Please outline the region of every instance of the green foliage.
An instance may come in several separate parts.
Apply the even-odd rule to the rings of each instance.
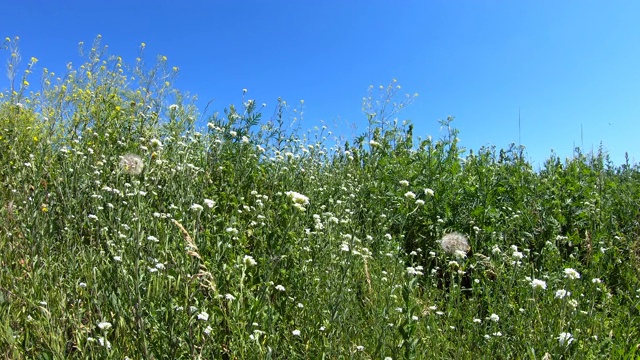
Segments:
[[[211,115],[205,129],[195,128],[196,113],[188,98],[170,87],[178,68],[169,69],[165,56],[149,67],[141,54],[132,68],[106,53],[97,38],[81,66],[70,66],[60,79],[45,69],[42,90],[27,94],[27,78],[3,94],[0,111],[1,177],[0,230],[0,355],[9,358],[357,358],[620,358],[637,356],[640,336],[640,223],[640,176],[636,165],[613,166],[604,154],[580,154],[564,162],[552,155],[538,171],[525,160],[522,147],[483,148],[475,152],[460,148],[452,117],[441,121],[442,138],[415,138],[411,123],[392,119],[413,97],[399,99],[396,81],[376,94],[372,87],[362,106],[370,125],[365,133],[343,145],[329,145],[324,129],[302,135],[288,129],[288,106],[281,99],[272,119],[263,119],[255,100],[242,97],[242,104]],[[439,240],[455,231],[467,235],[470,252],[447,253]],[[4,46],[18,55],[13,39]],[[12,60],[13,83],[19,64]]]

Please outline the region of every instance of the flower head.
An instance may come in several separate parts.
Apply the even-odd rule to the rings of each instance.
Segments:
[[[555,298],[563,299],[564,297],[569,296],[570,296],[571,293],[563,289],[562,289],[555,291]]]
[[[207,321],[209,319],[209,315],[208,313],[203,311],[204,312],[199,313],[197,316],[198,319],[203,321]]]
[[[137,155],[133,154],[127,154],[122,156],[120,160],[120,168],[126,173],[132,175],[139,175],[142,171],[144,167],[144,163],[141,157]]]
[[[572,268],[566,268],[564,269],[565,277],[566,277],[573,280],[574,279],[580,279],[581,276],[579,272]]]
[[[256,260],[251,256],[250,255],[246,255],[243,257],[243,261],[245,264],[253,266],[257,264]]]
[[[571,333],[563,332],[561,333],[560,333],[558,339],[557,337],[560,346],[569,346],[574,340],[574,339]]]
[[[109,322],[99,322],[97,326],[102,330],[107,330],[111,328],[112,326],[113,325]]]
[[[440,245],[443,250],[448,253],[456,255],[458,258],[462,254],[466,254],[470,249],[467,239],[464,235],[457,232],[453,232],[445,235],[443,237],[440,241]]]
[[[545,281],[537,279],[533,279],[530,283],[530,284],[534,289],[539,288],[545,290],[547,286]]]
[[[190,209],[194,211],[199,212],[203,210],[203,207],[200,205],[196,203],[193,203],[190,207]]]
[[[405,193],[404,196],[409,199],[414,199],[416,198],[416,194],[410,191],[409,191]]]
[[[294,203],[295,204],[308,205],[309,203],[309,198],[306,196],[302,194],[298,193],[294,191],[287,191],[285,194],[290,198],[291,198]]]

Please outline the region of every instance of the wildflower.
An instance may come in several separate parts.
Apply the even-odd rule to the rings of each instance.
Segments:
[[[285,287],[281,285],[277,285],[276,284],[275,289],[281,291],[285,291]]]
[[[416,194],[410,191],[409,191],[404,194],[405,197],[410,199],[414,199],[416,198]]]
[[[342,243],[340,248],[342,252],[343,251],[348,252],[350,251],[350,249],[347,243]]]
[[[142,171],[144,167],[144,163],[141,157],[137,155],[133,154],[127,154],[122,156],[120,160],[120,166],[122,170],[126,173],[130,175],[139,175]]]
[[[421,199],[417,199],[419,200],[416,200],[415,204],[419,206],[421,206],[425,204],[425,201]]]
[[[225,296],[226,299],[230,301],[236,300],[236,297],[231,294],[227,293]]]
[[[369,144],[373,147],[378,146],[381,144],[379,143],[378,142],[374,140],[370,140]]]
[[[489,318],[491,321],[498,322],[500,318],[497,314],[491,314]]]
[[[514,251],[512,255],[514,257],[512,258],[518,259],[522,259],[524,257],[523,253],[518,251]]]
[[[357,348],[356,349],[359,351],[364,351],[364,346],[360,345],[355,347]]]
[[[406,187],[407,186],[409,186],[409,181],[405,180],[401,180],[400,182],[399,180],[399,184]]]
[[[569,346],[574,340],[574,339],[571,333],[563,332],[561,333],[560,333],[558,339],[557,337],[560,346]]]
[[[602,283],[601,279],[597,278],[593,278],[592,281],[592,283],[597,284],[598,284]]]
[[[566,268],[564,269],[565,277],[566,277],[573,280],[574,279],[580,279],[581,276],[579,272],[572,268]]]
[[[300,330],[296,330],[298,329],[294,330],[293,329],[292,334],[295,336],[300,336],[301,334]]]
[[[106,349],[111,349],[111,344],[108,340],[103,338],[104,337],[98,337],[98,342],[99,342],[101,346],[108,348]]]
[[[162,142],[158,139],[154,138],[149,141],[149,142],[152,147],[152,148],[157,149],[161,149],[163,146]]]
[[[456,257],[460,257],[463,253],[465,257],[470,248],[468,244],[467,238],[463,235],[457,232],[452,232],[454,233],[445,234],[440,241],[440,245],[443,250],[448,253],[456,255]]]
[[[203,321],[207,321],[209,317],[209,314],[203,311],[204,312],[199,313],[197,316],[198,319]]]
[[[246,255],[243,257],[243,261],[245,264],[253,266],[257,264],[256,260],[251,256],[250,255]]]
[[[113,325],[109,322],[99,322],[97,326],[102,330],[107,330],[111,328],[112,326]]]
[[[546,288],[547,286],[545,281],[537,279],[533,279],[530,283],[530,284],[534,289],[539,288],[546,290]]]
[[[571,293],[566,291],[567,290],[562,289],[555,291],[555,298],[563,299],[564,297],[569,296],[570,296]]]
[[[173,111],[177,110],[179,106],[177,104],[173,104],[169,106],[169,110]]]
[[[121,256],[113,256],[113,260],[119,262],[123,261],[122,260]]]
[[[155,242],[159,242],[158,238],[157,238],[154,236],[148,236],[147,239],[149,241]]]
[[[430,189],[431,188],[426,188],[424,191],[425,195],[432,196],[434,196],[434,190]]]
[[[203,207],[200,205],[195,203],[191,205],[190,209],[194,211],[199,212],[203,210]]]
[[[475,323],[481,323],[482,321],[482,320],[478,318],[474,318],[473,321]]]
[[[91,214],[90,213],[87,217],[92,220],[98,220],[98,217],[95,215]]]
[[[211,326],[208,326],[203,330],[206,335],[209,335],[213,329],[212,328]]]
[[[308,205],[309,203],[309,198],[306,196],[302,194],[298,193],[294,191],[287,191],[285,194],[295,203],[293,204]]]

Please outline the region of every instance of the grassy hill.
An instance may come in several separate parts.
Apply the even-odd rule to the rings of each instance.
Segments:
[[[564,162],[552,156],[535,172],[520,148],[467,150],[460,148],[452,118],[441,121],[448,134],[438,139],[415,137],[410,122],[398,123],[389,117],[403,106],[394,83],[380,92],[381,103],[368,98],[369,130],[344,144],[333,142],[325,129],[290,131],[286,104],[282,100],[273,118],[263,119],[256,101],[243,96],[241,104],[209,117],[206,128],[196,127],[197,113],[189,98],[171,87],[176,71],[161,56],[155,65],[146,66],[142,58],[129,67],[119,57],[107,55],[98,40],[85,54],[86,62],[61,75],[44,71],[41,90],[30,92],[29,73],[19,74],[14,60],[11,87],[0,96],[0,357],[15,359],[91,358],[362,359],[486,359],[634,358],[640,355],[640,174],[637,164],[613,165],[604,154],[577,154]],[[11,39],[5,45],[13,55],[18,51]]]

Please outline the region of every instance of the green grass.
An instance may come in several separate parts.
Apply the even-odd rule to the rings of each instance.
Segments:
[[[145,65],[143,53],[132,67],[105,53],[98,40],[86,54],[86,62],[61,76],[45,70],[40,91],[30,92],[26,73],[19,79],[17,61],[10,70],[12,88],[1,94],[0,103],[0,357],[15,359],[155,358],[300,359],[486,359],[635,358],[640,356],[640,172],[635,164],[613,165],[602,152],[586,155],[578,152],[564,163],[552,155],[538,171],[524,157],[522,148],[466,150],[460,147],[451,117],[441,124],[450,130],[441,139],[415,138],[411,124],[390,120],[411,98],[397,99],[396,83],[364,98],[370,126],[363,135],[343,144],[334,141],[326,129],[290,131],[290,116],[300,116],[281,100],[273,119],[262,119],[258,105],[243,94],[241,105],[210,116],[203,130],[194,125],[199,116],[188,97],[170,87],[176,72],[161,55],[154,66]],[[438,240],[455,231],[465,235],[471,250],[463,256],[445,251]],[[15,39],[3,43],[12,55],[18,52]],[[137,155],[145,168],[137,169],[134,161],[127,154]]]

